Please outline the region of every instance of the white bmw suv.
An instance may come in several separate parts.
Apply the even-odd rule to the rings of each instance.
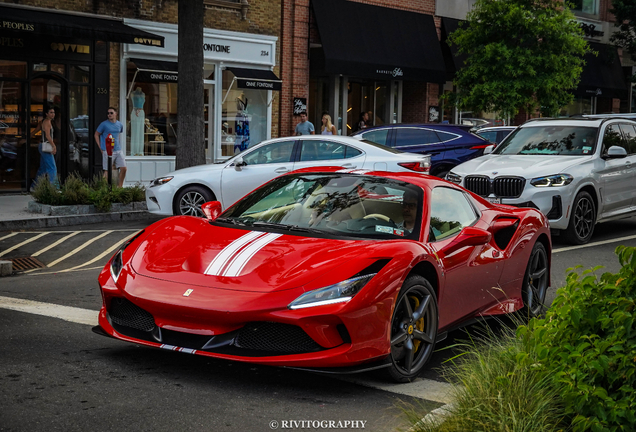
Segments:
[[[447,175],[447,179],[494,203],[537,208],[547,216],[552,229],[561,230],[568,241],[574,244],[583,244],[590,241],[596,223],[636,215],[636,121],[617,115],[607,116],[586,116],[579,118],[530,120],[515,130],[491,154],[474,159],[457,166]]]

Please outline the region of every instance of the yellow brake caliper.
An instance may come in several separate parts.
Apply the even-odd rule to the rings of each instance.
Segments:
[[[415,326],[418,330],[423,332],[424,330],[424,319],[423,317],[416,321]],[[409,299],[412,300],[413,306],[412,305],[413,310],[415,310],[419,307],[420,303],[419,299],[418,298],[414,296],[410,296]],[[421,343],[422,342],[418,340],[413,340],[414,345],[414,349],[416,353],[418,349]]]

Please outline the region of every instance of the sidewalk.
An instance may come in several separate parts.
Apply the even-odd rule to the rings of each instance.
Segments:
[[[27,211],[28,202],[33,200],[29,194],[6,194],[0,196],[0,232],[15,230],[45,228],[61,226],[67,226],[96,223],[111,221],[116,222],[123,221],[149,219],[157,219],[159,217],[146,211],[128,211],[105,213],[79,215],[57,216],[44,216],[38,213],[32,213]]]

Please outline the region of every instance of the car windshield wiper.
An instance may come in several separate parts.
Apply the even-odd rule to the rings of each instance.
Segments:
[[[324,231],[318,229],[306,227],[301,227],[297,225],[290,225],[271,222],[257,221],[253,223],[253,226],[258,227],[268,227],[281,229],[290,231],[307,232],[324,234]]]
[[[223,217],[222,218],[218,218],[214,221],[219,222],[231,224],[242,226],[250,226],[253,224],[247,223],[249,221],[239,219]]]

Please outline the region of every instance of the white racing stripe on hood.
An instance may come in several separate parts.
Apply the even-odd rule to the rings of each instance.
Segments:
[[[245,266],[255,254],[268,244],[282,236],[282,234],[270,233],[261,237],[254,241],[237,254],[235,255],[230,264],[222,275],[222,276],[233,277],[238,277]]]
[[[264,232],[252,231],[237,239],[227,246],[214,258],[205,271],[205,274],[218,276],[233,256],[243,247],[257,238],[266,234]]]

